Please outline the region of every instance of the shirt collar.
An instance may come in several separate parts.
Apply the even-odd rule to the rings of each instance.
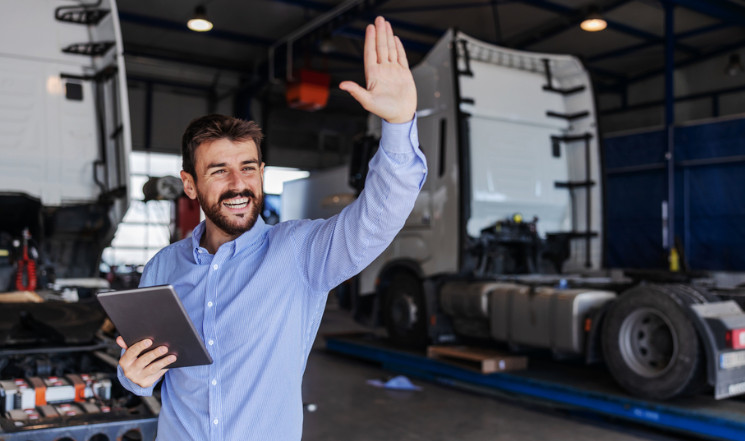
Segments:
[[[223,244],[223,247],[228,246],[230,249],[230,257],[233,257],[236,253],[257,243],[262,239],[266,224],[261,216],[259,215],[253,227],[234,240]],[[192,241],[193,257],[196,264],[201,262],[199,256],[200,253],[207,253],[206,249],[200,247],[200,240],[205,231],[205,221],[201,221],[194,229],[192,233]]]

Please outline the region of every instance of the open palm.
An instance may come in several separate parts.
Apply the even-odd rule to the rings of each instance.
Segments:
[[[374,25],[367,25],[364,49],[364,59],[366,83],[366,89],[351,81],[345,81],[340,84],[340,88],[348,92],[368,111],[391,123],[401,123],[410,121],[413,117],[416,110],[417,99],[415,86],[403,46],[399,38],[394,35],[390,24],[381,17],[377,17]]]

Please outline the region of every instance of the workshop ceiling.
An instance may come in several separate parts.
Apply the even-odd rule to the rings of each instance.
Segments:
[[[363,27],[379,13],[389,19],[403,39],[412,62],[417,62],[446,29],[455,27],[479,39],[515,48],[577,55],[583,59],[597,81],[619,83],[660,71],[664,66],[665,11],[663,0],[418,0],[360,1],[353,12],[328,23],[319,31],[296,42],[294,50],[296,65],[328,69],[335,80],[344,79],[360,67]],[[119,8],[126,53],[130,56],[164,61],[181,62],[206,68],[265,75],[269,48],[284,37],[346,2],[333,0],[119,0]],[[745,0],[670,0],[675,7],[676,61],[684,62],[733,51],[745,44]],[[198,5],[204,5],[215,29],[206,33],[194,33],[184,26]],[[607,30],[588,34],[579,28],[579,23],[594,5],[608,22]]]
[[[576,55],[583,60],[591,75],[599,98],[620,106],[609,111],[629,109],[626,96],[630,86],[664,74],[666,53],[666,16],[672,13],[675,45],[673,55],[676,67],[684,67],[709,59],[722,63],[723,76],[727,57],[745,48],[745,0],[193,0],[117,0],[130,84],[141,89],[154,85],[220,99],[233,96],[235,115],[246,115],[240,109],[249,109],[251,119],[265,117],[269,150],[299,151],[310,149],[329,152],[328,137],[318,135],[318,128],[329,121],[348,120],[347,128],[336,132],[346,146],[359,127],[364,127],[366,112],[335,85],[347,79],[363,83],[362,56],[364,29],[378,14],[386,17],[402,39],[412,65],[416,64],[448,28],[456,28],[478,39],[516,49]],[[285,72],[305,67],[330,73],[332,86],[328,104],[321,112],[310,113],[288,109],[284,99]],[[185,27],[198,6],[203,6],[214,27],[210,32],[196,33]],[[579,24],[595,8],[609,24],[606,31],[591,33],[581,30]],[[285,41],[292,35],[292,68],[287,68]],[[150,142],[145,128],[145,141],[137,145],[170,150]],[[710,89],[722,88],[718,79],[712,76]],[[292,132],[297,139],[286,139],[285,132]],[[261,106],[252,106],[253,100],[260,100]],[[349,148],[342,148],[339,159]],[[305,131],[299,121],[309,125]]]

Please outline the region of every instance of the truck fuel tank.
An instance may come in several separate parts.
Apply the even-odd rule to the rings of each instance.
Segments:
[[[584,353],[585,343],[584,321],[591,311],[614,299],[616,294],[609,291],[578,289],[557,289],[549,287],[532,287],[520,285],[503,284],[489,293],[491,334],[494,339],[511,343],[550,349],[556,353],[580,355]]]

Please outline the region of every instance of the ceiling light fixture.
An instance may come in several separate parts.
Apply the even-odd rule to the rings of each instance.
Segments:
[[[580,26],[584,31],[591,32],[596,32],[604,30],[607,26],[607,22],[603,18],[598,11],[597,8],[591,8],[585,20],[581,22]]]
[[[188,28],[193,31],[198,32],[205,32],[211,30],[213,27],[213,23],[208,20],[206,13],[206,8],[202,5],[198,5],[195,9],[194,15],[187,23]]]
[[[734,53],[730,55],[729,61],[725,69],[725,73],[730,76],[735,76],[744,72],[745,72],[745,68],[741,61],[740,54]]]

